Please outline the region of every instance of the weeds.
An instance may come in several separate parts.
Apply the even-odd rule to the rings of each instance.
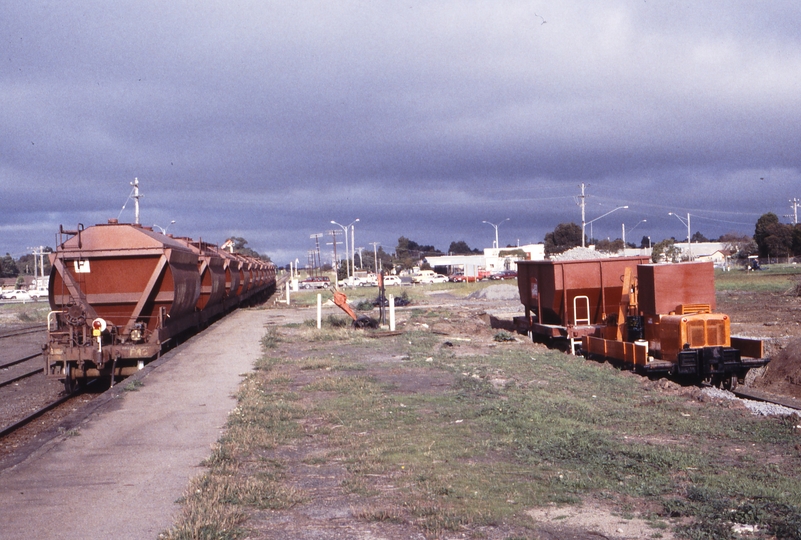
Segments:
[[[506,331],[502,331],[497,332],[493,337],[493,340],[497,342],[513,342],[517,340],[513,335]]]
[[[140,380],[136,379],[138,380],[133,380],[127,383],[123,388],[124,391],[129,392],[138,391],[139,389],[140,388],[144,386],[144,383]]]
[[[373,302],[372,302],[368,300],[362,300],[355,305],[355,309],[359,311],[370,311],[374,309],[374,307]]]
[[[266,349],[272,349],[277,347],[281,340],[281,338],[277,327],[273,326],[269,326],[264,336],[262,337],[261,342],[262,347]]]

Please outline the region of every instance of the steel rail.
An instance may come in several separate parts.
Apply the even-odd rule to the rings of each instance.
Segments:
[[[13,366],[40,356],[42,355],[41,351],[40,353],[36,353],[28,356],[21,359],[15,360],[5,364],[0,365],[0,369],[4,369]]]
[[[790,408],[797,410],[801,410],[801,402],[792,398],[777,396],[757,390],[749,388],[739,388],[739,387],[731,391],[736,397],[765,402]]]
[[[0,438],[2,438],[26,425],[47,412],[64,403],[75,396],[78,392],[66,395],[46,405],[20,420],[0,430]]]
[[[43,369],[41,367],[37,368],[37,369],[15,377],[8,380],[2,381],[0,383],[0,388],[4,387],[20,380],[43,373]]]
[[[34,327],[30,327],[20,330],[10,332],[4,334],[0,334],[0,339],[12,337],[34,333],[42,331],[46,329],[46,325],[42,324]]]

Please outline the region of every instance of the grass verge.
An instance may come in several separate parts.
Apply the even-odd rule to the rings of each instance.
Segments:
[[[534,526],[525,510],[548,504],[576,504],[591,499],[613,509],[621,516],[641,515],[659,527],[670,525],[681,538],[735,538],[732,527],[736,523],[757,526],[756,538],[800,538],[801,534],[801,461],[791,420],[757,418],[729,403],[702,403],[680,388],[666,393],[663,386],[613,368],[556,352],[535,352],[528,343],[502,342],[478,355],[458,355],[436,335],[418,330],[379,342],[354,338],[350,331],[328,330],[334,346],[323,356],[307,341],[306,328],[284,329],[278,348],[266,350],[255,371],[243,384],[237,409],[230,415],[226,433],[206,465],[210,468],[188,490],[182,519],[165,538],[239,538],[247,535],[246,518],[266,507],[289,519],[295,505],[316,504],[300,487],[298,463],[331,467],[338,479],[340,493],[354,520],[414,529],[431,539],[458,533],[480,538],[487,527],[502,528],[517,537],[528,537]],[[298,450],[301,438],[312,453]],[[298,349],[305,347],[309,355],[298,359]]]

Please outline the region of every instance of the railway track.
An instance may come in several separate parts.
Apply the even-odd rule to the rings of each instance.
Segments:
[[[42,332],[47,328],[46,324],[39,324],[20,329],[18,329],[3,333],[0,333],[0,339],[2,339],[24,335],[33,333]]]
[[[12,424],[3,428],[0,431],[0,438],[6,437],[8,435],[23,427],[44,414],[52,410],[76,396],[81,392],[79,391],[62,396],[38,409],[32,413]]]
[[[792,398],[776,396],[757,390],[749,388],[741,388],[739,387],[731,392],[739,398],[765,402],[801,411],[801,401]]]
[[[34,369],[29,369],[26,371],[18,374],[7,379],[0,380],[0,388],[29,377],[42,373],[42,367],[40,364]],[[19,359],[0,365],[0,370],[6,369],[10,367],[18,365],[33,360],[42,356],[42,353],[36,353]]]

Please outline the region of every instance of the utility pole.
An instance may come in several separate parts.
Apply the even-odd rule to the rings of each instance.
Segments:
[[[581,207],[582,234],[581,242],[581,246],[585,248],[585,228],[586,224],[585,215],[585,198],[586,200],[585,191],[585,184],[581,182],[580,186],[581,190],[581,194],[578,198],[577,204]]]
[[[135,224],[140,224],[140,219],[139,198],[140,199],[138,178],[136,178],[129,184],[133,186],[133,198],[135,202]]]
[[[321,233],[316,233],[309,236],[315,240],[316,246],[316,256],[314,264],[312,266],[313,269],[321,267],[320,251],[319,238],[324,235]],[[319,273],[313,271],[313,275],[319,275]]]
[[[371,244],[374,248],[374,260],[375,270],[376,276],[378,273],[378,265],[377,250],[377,246],[380,245],[380,242],[371,242]]]
[[[796,225],[798,224],[798,207],[801,202],[798,198],[794,198],[789,201],[794,214],[790,215],[787,215],[784,217],[793,218],[793,224]]]
[[[359,248],[355,248],[359,251],[360,258],[360,262],[359,269],[362,270],[363,268],[362,253],[365,248],[363,247],[357,247]]]
[[[337,244],[342,242],[337,242],[338,230],[332,230],[334,229],[328,231],[328,233],[332,238],[334,262],[333,266],[336,272],[337,271],[337,267],[339,263],[337,255]]]
[[[27,249],[31,250],[34,257],[34,282],[37,289],[40,289],[44,283],[44,246],[39,246],[38,248],[30,247]],[[39,273],[41,268],[41,274]]]

